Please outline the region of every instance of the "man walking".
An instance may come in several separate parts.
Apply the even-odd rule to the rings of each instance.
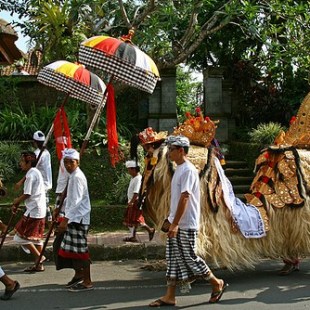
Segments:
[[[187,155],[190,144],[188,138],[181,136],[169,136],[166,141],[168,146],[170,160],[175,162],[177,166],[172,179],[171,188],[171,196],[170,211],[168,219],[170,224],[167,235],[166,253],[167,269],[166,275],[167,281],[167,287],[166,294],[162,297],[149,304],[150,307],[173,306],[176,304],[176,285],[182,286],[186,285],[198,278],[202,278],[208,281],[212,286],[212,293],[208,303],[215,303],[219,301],[228,285],[221,279],[216,278],[203,259],[195,254],[196,246],[196,240],[199,228],[200,210],[200,185],[198,172],[192,163],[187,160]]]

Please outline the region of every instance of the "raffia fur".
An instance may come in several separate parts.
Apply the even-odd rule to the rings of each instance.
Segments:
[[[198,254],[207,260],[207,262],[218,267],[225,267],[231,270],[238,270],[248,268],[252,268],[263,258],[295,258],[310,254],[310,198],[307,194],[303,184],[299,184],[301,189],[301,193],[305,200],[303,207],[298,207],[292,208],[288,206],[281,208],[274,208],[266,202],[265,206],[269,212],[269,230],[266,237],[258,239],[245,239],[237,229],[233,229],[232,220],[230,213],[221,196],[220,186],[217,189],[217,195],[218,211],[214,212],[210,206],[207,188],[209,175],[215,167],[212,162],[214,157],[210,156],[211,160],[210,167],[205,175],[201,178],[201,225],[199,233],[198,246],[197,250]],[[150,188],[147,203],[147,214],[151,213],[154,221],[159,229],[164,219],[166,218],[169,211],[170,197],[170,188],[172,174],[166,148],[164,148],[162,156],[155,169],[153,186]],[[308,165],[308,162],[301,160],[300,165]],[[310,150],[307,155],[310,156]]]

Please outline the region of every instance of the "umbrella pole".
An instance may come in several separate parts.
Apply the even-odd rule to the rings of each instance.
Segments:
[[[80,150],[80,155],[82,156],[87,146],[89,139],[89,138],[96,123],[100,115],[102,110],[105,105],[107,97],[107,91],[105,91],[103,98],[101,102],[98,106],[94,115],[91,123],[89,127],[86,135],[83,141],[83,143]]]
[[[46,236],[42,249],[38,258],[36,262],[35,268],[37,269],[38,268],[45,251],[49,241],[51,234],[56,226],[57,222],[57,218],[55,218],[52,222],[52,224]],[[67,185],[65,188],[65,189],[61,196],[60,203],[58,209],[60,211],[62,207],[67,194]]]

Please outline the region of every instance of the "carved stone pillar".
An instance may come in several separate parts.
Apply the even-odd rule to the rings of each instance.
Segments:
[[[231,134],[235,128],[235,123],[232,117],[232,98],[231,83],[223,79],[223,68],[217,68],[209,67],[203,72],[204,100],[204,115],[209,116],[213,120],[219,120],[220,122],[216,131],[216,138],[221,142],[227,142],[231,138]]]
[[[170,134],[173,130],[173,126],[174,128],[177,124],[176,105],[176,69],[167,69],[160,72],[161,77],[161,81],[158,82],[153,94],[148,98],[148,113],[147,117],[148,121],[148,126],[152,127],[155,131],[169,131]]]

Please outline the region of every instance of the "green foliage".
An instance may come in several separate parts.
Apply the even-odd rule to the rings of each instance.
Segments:
[[[114,169],[111,165],[108,151],[106,147],[101,149],[101,154],[99,155],[95,152],[86,152],[81,159],[81,168],[87,177],[90,196],[90,198],[95,200],[99,199],[103,200],[107,203],[115,204],[115,198],[112,193],[114,189],[114,184],[118,179],[118,172],[124,164],[123,162],[118,163]]]
[[[22,150],[20,145],[15,143],[4,142],[0,142],[0,177],[5,180],[9,180],[18,170],[18,163],[20,158],[20,154]]]
[[[192,80],[191,74],[191,70],[187,71],[178,65],[177,70],[177,76],[176,83],[177,95],[176,100],[178,119],[179,123],[183,122],[185,118],[185,113],[188,112],[194,113],[196,107],[197,107],[201,104],[202,86],[202,82],[197,82]]]
[[[263,148],[261,143],[256,144],[254,143],[243,142],[231,141],[230,143],[229,152],[229,156],[230,158],[234,158],[236,160],[242,160],[246,161],[249,168],[253,170],[254,168],[256,159],[260,153],[262,149]]]
[[[255,143],[267,146],[273,144],[274,141],[277,136],[280,132],[281,130],[285,130],[286,129],[280,125],[282,124],[277,123],[269,122],[271,123],[259,124],[256,129],[251,129],[253,130],[249,132],[250,140],[253,143]]]
[[[112,192],[112,196],[114,197],[114,201],[115,203],[126,204],[127,202],[127,191],[130,180],[130,175],[125,171],[118,171],[117,174],[117,180],[114,184],[114,186]]]

